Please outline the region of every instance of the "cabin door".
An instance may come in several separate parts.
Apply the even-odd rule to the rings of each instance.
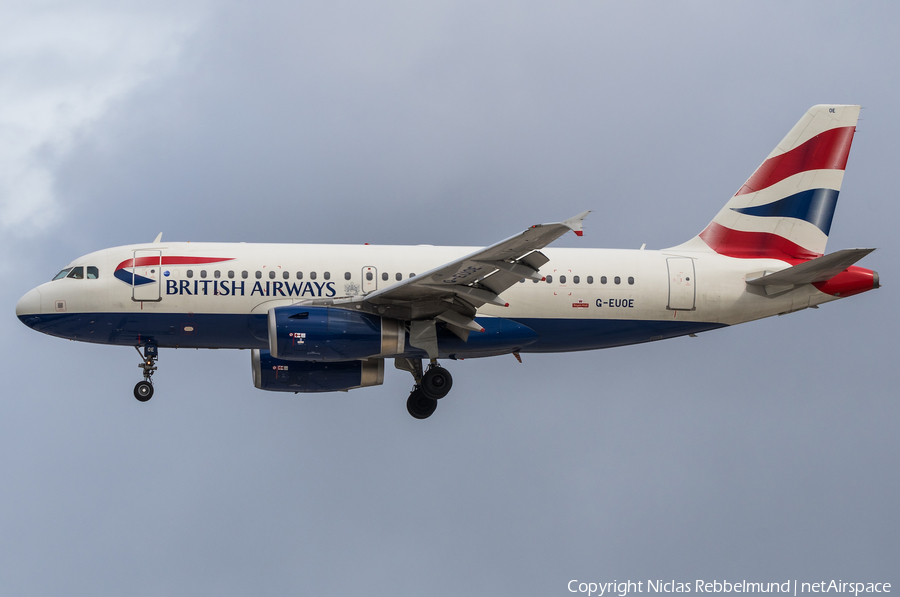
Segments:
[[[134,251],[132,288],[134,301],[161,301],[162,259],[162,250],[139,249]]]
[[[687,258],[668,258],[669,290],[668,310],[693,310],[695,306],[696,285],[693,259]]]

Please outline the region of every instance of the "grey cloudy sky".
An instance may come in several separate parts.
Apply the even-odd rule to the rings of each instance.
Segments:
[[[897,192],[900,5],[888,2],[592,2],[173,3],[105,2],[0,3],[0,303],[6,316],[0,319],[0,595],[359,595],[565,595],[568,580],[676,579],[900,581],[900,498],[896,283],[899,278]],[[800,313],[663,343],[573,355],[526,355],[523,366],[510,357],[454,363],[454,391],[427,422],[414,421],[404,410],[411,379],[390,369],[382,387],[337,394],[284,396],[253,389],[247,351],[163,351],[154,400],[141,405],[130,396],[139,374],[133,349],[69,343],[35,333],[14,319],[15,301],[77,256],[101,248],[151,239],[161,230],[170,240],[488,244],[530,225],[593,209],[583,238],[565,237],[560,246],[663,248],[699,232],[808,107],[819,102],[864,104],[828,248],[879,247],[863,264],[880,272],[884,289]]]

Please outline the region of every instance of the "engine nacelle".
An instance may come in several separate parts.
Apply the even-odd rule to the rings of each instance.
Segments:
[[[406,332],[404,323],[370,314],[330,307],[283,306],[269,309],[268,316],[269,350],[272,357],[290,361],[319,361],[323,362],[352,361],[374,357],[392,356],[404,353]]]
[[[252,349],[251,357],[254,386],[259,389],[271,391],[300,392],[327,392],[347,390],[356,388],[381,385],[384,378],[384,359],[371,359],[364,361],[345,361],[326,363],[319,363],[299,361],[287,361],[273,358],[267,350]]]

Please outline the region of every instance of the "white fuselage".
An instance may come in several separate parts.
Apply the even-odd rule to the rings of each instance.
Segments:
[[[98,267],[97,279],[64,278],[43,284],[21,299],[17,313],[67,317],[65,326],[34,327],[51,334],[85,341],[139,345],[125,330],[133,330],[161,315],[155,328],[144,332],[162,346],[260,348],[265,332],[242,324],[221,326],[222,317],[264,316],[270,308],[321,298],[338,298],[369,293],[473,252],[473,247],[202,243],[169,243],[122,246],[95,252],[73,261],[69,267]],[[671,337],[798,310],[836,299],[808,285],[774,297],[747,288],[746,277],[783,269],[789,265],[776,259],[736,259],[709,252],[546,248],[543,253],[551,260],[539,270],[545,281],[526,280],[501,293],[509,307],[483,305],[477,316],[539,322],[543,330],[558,326],[588,333],[596,323],[632,322],[641,330],[592,343],[582,332],[570,347],[561,336],[548,343],[539,341],[528,350],[549,351],[581,350]],[[164,264],[121,268],[121,264],[147,252],[159,252]],[[113,275],[117,269],[150,279],[154,282],[138,287]],[[204,264],[166,263],[176,256],[186,262],[200,258],[223,260]],[[640,322],[662,326],[662,333],[650,333]],[[201,316],[221,316],[206,323]],[[671,323],[699,325],[671,327]],[[604,328],[595,328],[596,335],[604,334]]]

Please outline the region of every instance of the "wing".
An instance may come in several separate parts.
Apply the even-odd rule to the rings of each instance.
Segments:
[[[536,225],[512,237],[421,274],[363,296],[332,300],[330,304],[374,313],[392,318],[410,321],[411,344],[416,345],[416,336],[433,336],[435,320],[444,322],[448,328],[465,340],[470,331],[484,331],[474,320],[477,309],[486,304],[508,306],[499,295],[524,278],[542,280],[538,270],[550,260],[539,251],[570,230],[581,236],[583,220],[591,211],[587,211],[562,222]],[[431,343],[427,338],[418,342]]]

